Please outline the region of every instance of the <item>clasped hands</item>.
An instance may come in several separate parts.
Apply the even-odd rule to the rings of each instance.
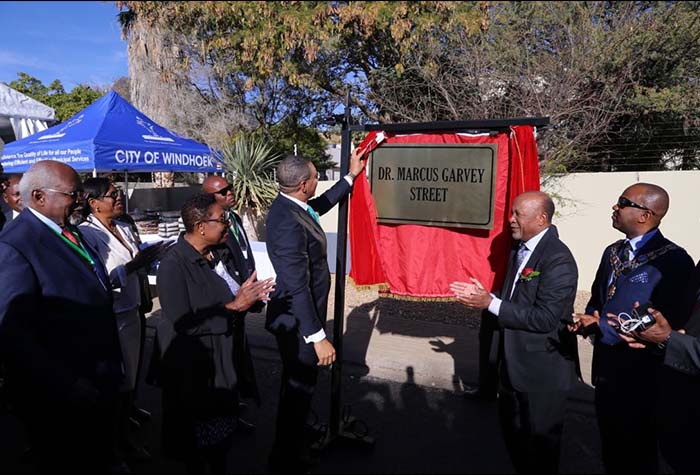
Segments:
[[[274,289],[275,283],[271,277],[263,280],[257,280],[257,271],[254,271],[252,275],[242,284],[235,297],[234,300],[225,305],[228,310],[236,312],[242,312],[247,310],[258,301],[265,301],[269,300],[269,295]]]
[[[457,301],[470,308],[484,309],[488,308],[493,298],[489,292],[483,286],[477,278],[470,278],[471,282],[472,283],[455,281],[450,284],[450,289],[454,294],[457,300]]]

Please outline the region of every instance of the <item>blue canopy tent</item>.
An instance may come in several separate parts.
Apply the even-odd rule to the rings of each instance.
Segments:
[[[23,173],[39,160],[52,160],[64,162],[78,171],[103,172],[113,171],[136,172],[176,171],[181,172],[223,172],[223,164],[205,144],[184,138],[154,122],[112,90],[103,97],[65,121],[44,131],[5,145],[0,161],[5,173]]]

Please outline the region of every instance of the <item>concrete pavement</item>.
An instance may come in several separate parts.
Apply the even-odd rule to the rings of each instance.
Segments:
[[[353,428],[357,434],[367,433],[376,440],[373,448],[337,443],[323,451],[316,473],[513,473],[500,433],[495,403],[481,403],[465,400],[461,395],[461,384],[477,380],[477,324],[459,325],[417,321],[377,314],[378,303],[369,302],[349,308],[344,343],[347,362],[343,367],[342,400],[347,412],[361,421]],[[238,436],[230,458],[231,473],[267,473],[266,460],[273,440],[281,367],[273,338],[263,329],[263,315],[250,315],[247,321],[263,401],[260,407],[249,406],[244,416],[258,426],[255,434]],[[565,424],[561,463],[561,473],[602,473],[598,435],[592,404],[592,389],[581,383],[572,396]],[[155,457],[151,462],[133,466],[135,473],[183,473],[182,466],[160,455],[160,389],[142,384],[138,404],[153,413],[153,420],[137,433]],[[27,472],[31,468],[17,461],[25,443],[21,426],[9,415],[0,416],[0,472]],[[320,425],[329,423],[330,371],[322,371],[314,402],[314,412]],[[151,329],[147,339],[146,362],[150,355],[153,340]],[[157,307],[151,318],[159,318]]]

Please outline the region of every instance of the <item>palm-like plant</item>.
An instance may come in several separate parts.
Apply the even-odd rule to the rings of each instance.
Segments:
[[[244,135],[240,136],[234,140],[225,144],[220,150],[226,177],[233,186],[236,211],[245,219],[249,220],[253,228],[257,228],[261,218],[277,194],[277,187],[274,174],[275,168],[281,157],[278,153],[274,153],[271,145],[259,139]]]

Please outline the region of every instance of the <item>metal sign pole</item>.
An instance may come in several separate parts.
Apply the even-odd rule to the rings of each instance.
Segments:
[[[364,434],[360,437],[348,429],[357,421],[347,413],[345,419],[341,421],[342,403],[343,336],[344,326],[346,267],[347,235],[349,199],[345,198],[339,203],[338,216],[335,285],[334,321],[333,336],[333,345],[336,351],[336,359],[331,371],[331,399],[329,428],[319,448],[327,447],[333,442],[340,439],[348,441],[362,442],[371,447],[374,443],[374,439]],[[349,169],[349,161],[351,141],[350,123],[351,119],[350,108],[350,96],[348,92],[345,107],[345,118],[342,127],[341,158],[340,168],[341,176],[345,176]]]

